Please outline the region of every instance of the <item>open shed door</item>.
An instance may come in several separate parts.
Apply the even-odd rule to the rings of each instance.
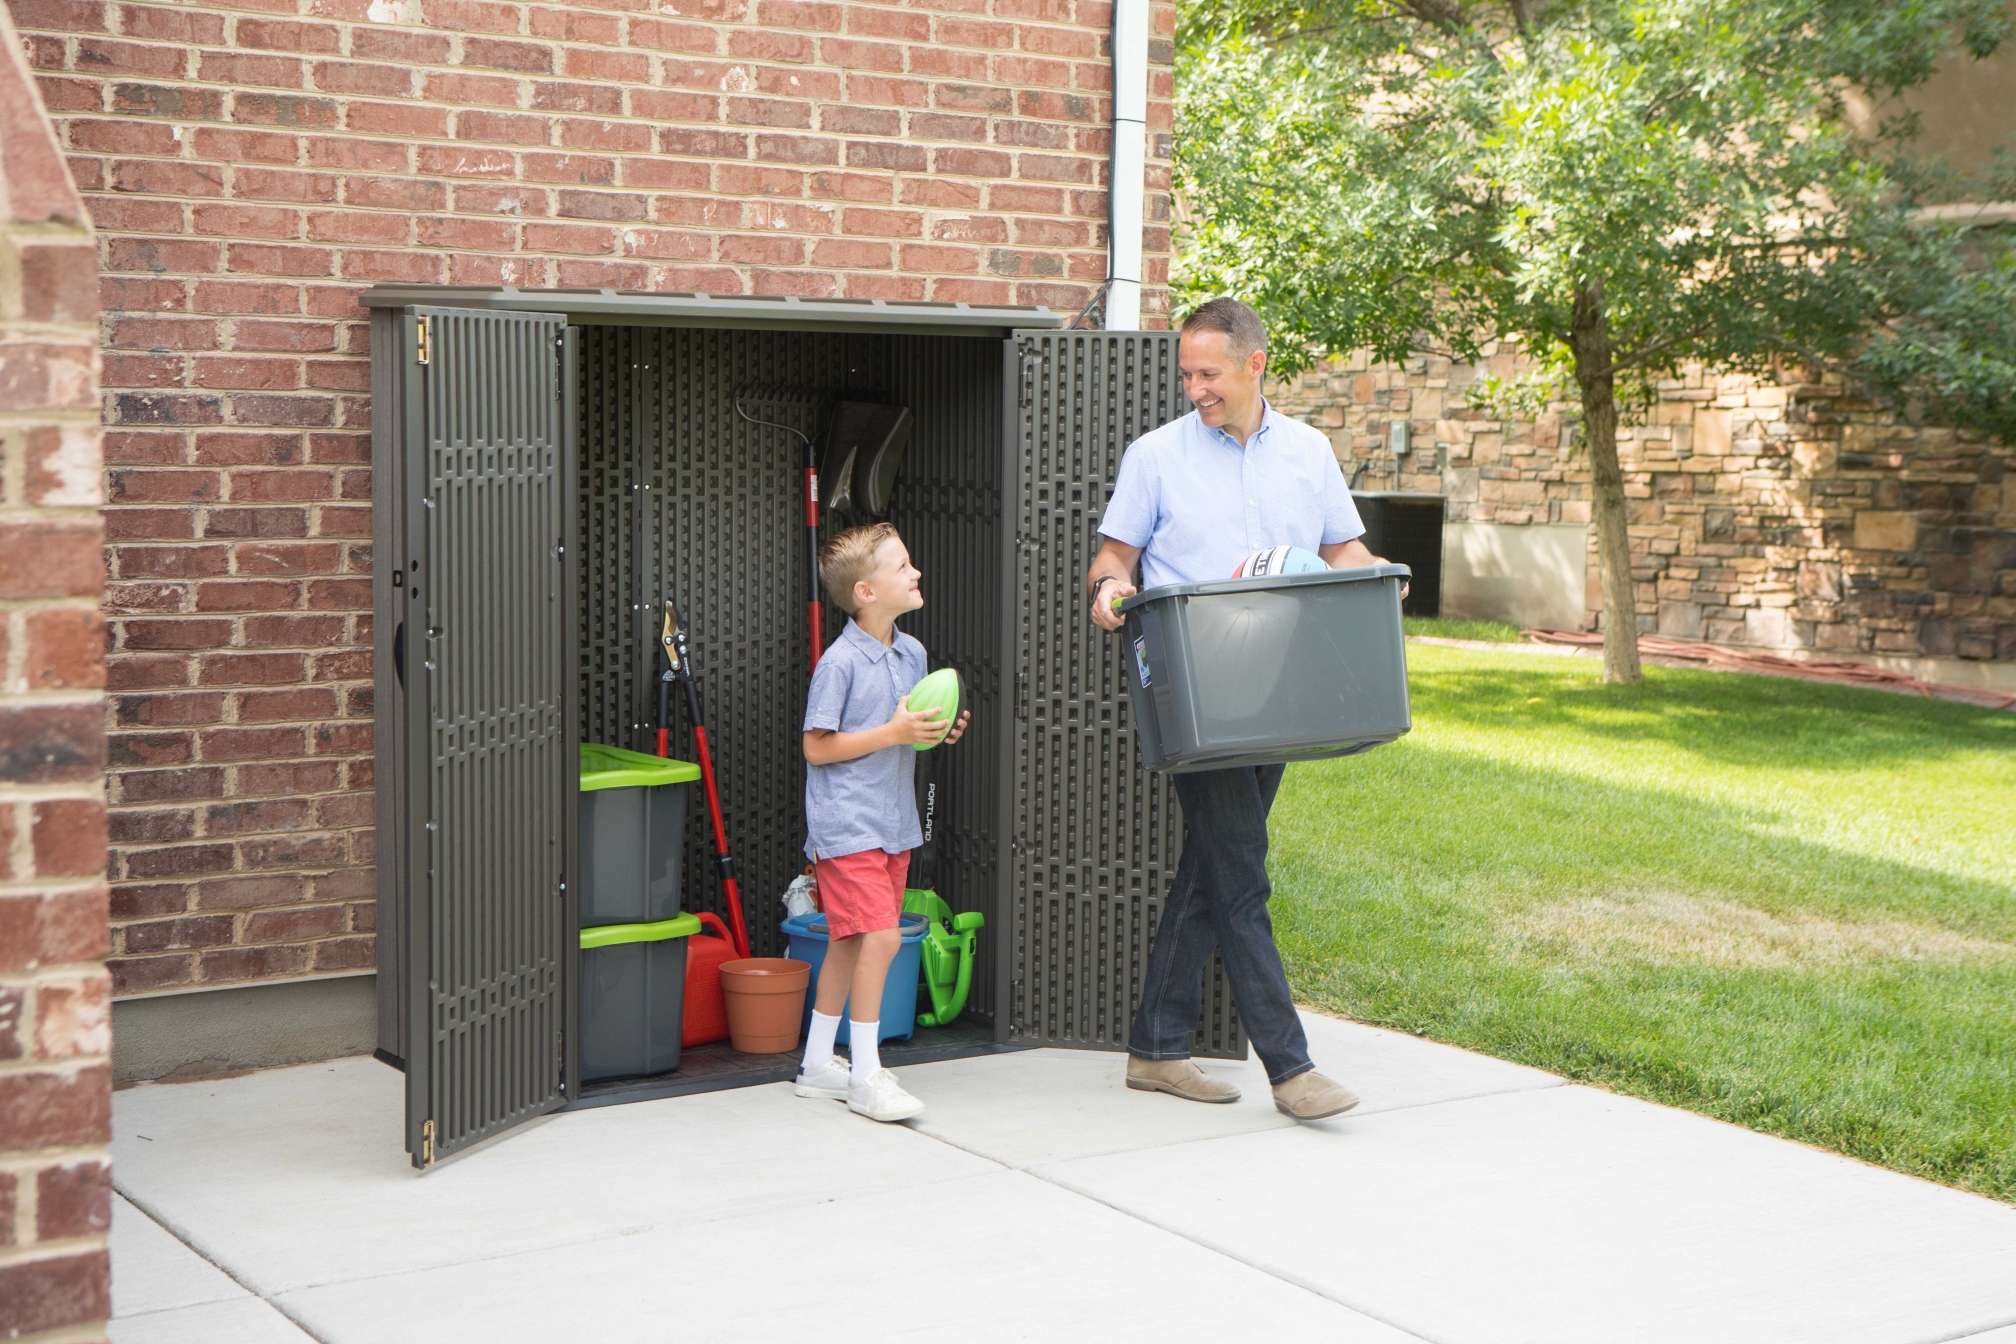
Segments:
[[[572,335],[561,315],[410,307],[401,314],[400,448],[382,468],[402,471],[406,584],[403,684],[405,811],[401,830],[405,990],[406,1140],[415,1165],[423,1167],[566,1103],[565,1049],[577,1003],[569,945],[577,790],[573,590],[574,390]]]
[[[1140,763],[1123,661],[1124,641],[1092,625],[1083,580],[1100,543],[1096,532],[1127,444],[1190,409],[1181,389],[1175,332],[1020,331],[1008,342],[1006,478],[1013,550],[1006,568],[1006,640],[1016,694],[1006,756],[1014,772],[1004,809],[1009,937],[1000,940],[1000,975],[1011,988],[1006,1038],[1022,1044],[1124,1050],[1160,911],[1180,853],[1183,820],[1167,776],[1148,773]],[[1241,1059],[1247,1050],[1221,964],[1213,958],[1195,1053]]]

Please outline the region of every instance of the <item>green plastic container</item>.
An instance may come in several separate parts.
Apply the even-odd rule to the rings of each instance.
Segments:
[[[680,911],[684,845],[683,830],[689,786],[701,777],[697,764],[596,744],[584,744],[579,747],[580,795],[581,927],[644,924],[669,920]]]
[[[702,925],[692,914],[678,914],[664,921],[583,928],[580,934],[581,1012],[580,1068],[583,1081],[667,1073],[679,1066],[687,941]]]

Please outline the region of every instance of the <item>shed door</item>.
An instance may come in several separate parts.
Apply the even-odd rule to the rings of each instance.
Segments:
[[[407,1145],[421,1168],[565,1103],[563,1044],[572,992],[567,887],[577,791],[568,533],[573,489],[569,334],[562,315],[415,308],[409,357],[423,386],[407,464],[417,604],[424,610],[424,629],[408,631],[409,741]]]
[[[1167,779],[1140,766],[1123,664],[1123,640],[1092,625],[1082,579],[1100,544],[1096,532],[1125,447],[1141,434],[1185,413],[1174,333],[1022,332],[1009,341],[1007,386],[1009,514],[1014,532],[1005,599],[1016,698],[1007,757],[1015,774],[1006,807],[1009,937],[1003,940],[1001,979],[1011,987],[1008,1037],[1021,1043],[1123,1050],[1161,907],[1181,849],[1182,817]],[[1244,1057],[1245,1045],[1221,966],[1213,959],[1196,1046],[1198,1055]]]

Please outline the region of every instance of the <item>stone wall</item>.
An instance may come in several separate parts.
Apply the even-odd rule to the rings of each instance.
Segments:
[[[2016,448],[1946,428],[1911,425],[1883,406],[1850,396],[1840,385],[1713,376],[1696,371],[1665,384],[1645,422],[1619,431],[1637,579],[1637,622],[1641,631],[1827,655],[1941,662],[1950,677],[1958,664],[2016,661],[2016,496],[2003,483],[2016,463]],[[1427,357],[1400,368],[1344,359],[1269,391],[1278,407],[1326,428],[1347,471],[1364,466],[1363,487],[1445,493],[1450,521],[1511,525],[1588,522],[1588,474],[1570,408],[1557,406],[1529,421],[1492,419],[1468,403],[1464,393],[1485,371],[1506,377],[1521,369],[1514,352],[1503,348],[1477,367]],[[1394,472],[1389,427],[1407,422],[1412,451]],[[1592,547],[1584,626],[1601,623]]]
[[[590,0],[562,5],[475,0],[214,0],[159,5],[99,0],[10,0],[102,240],[108,485],[114,968],[121,993],[361,970],[373,965],[367,327],[356,293],[378,280],[1036,303],[1077,311],[1104,275],[1110,67],[1106,0]],[[1165,320],[1171,4],[1153,6],[1146,312]]]
[[[6,16],[0,12],[0,1339],[100,1340],[109,1311],[110,1099],[105,841],[101,561],[96,262],[90,231]]]

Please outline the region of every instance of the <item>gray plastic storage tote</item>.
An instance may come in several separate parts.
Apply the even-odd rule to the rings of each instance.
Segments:
[[[581,1003],[580,1070],[583,1081],[667,1073],[679,1067],[687,940],[702,927],[697,916],[680,914],[659,922],[595,927],[581,931]]]
[[[1144,765],[1153,770],[1182,772],[1350,755],[1393,740],[1411,729],[1399,591],[1410,570],[1397,564],[1153,588],[1124,600],[1129,680]]]
[[[667,920],[680,912],[687,786],[701,776],[697,764],[596,744],[580,745],[580,849],[582,873],[581,927]]]

